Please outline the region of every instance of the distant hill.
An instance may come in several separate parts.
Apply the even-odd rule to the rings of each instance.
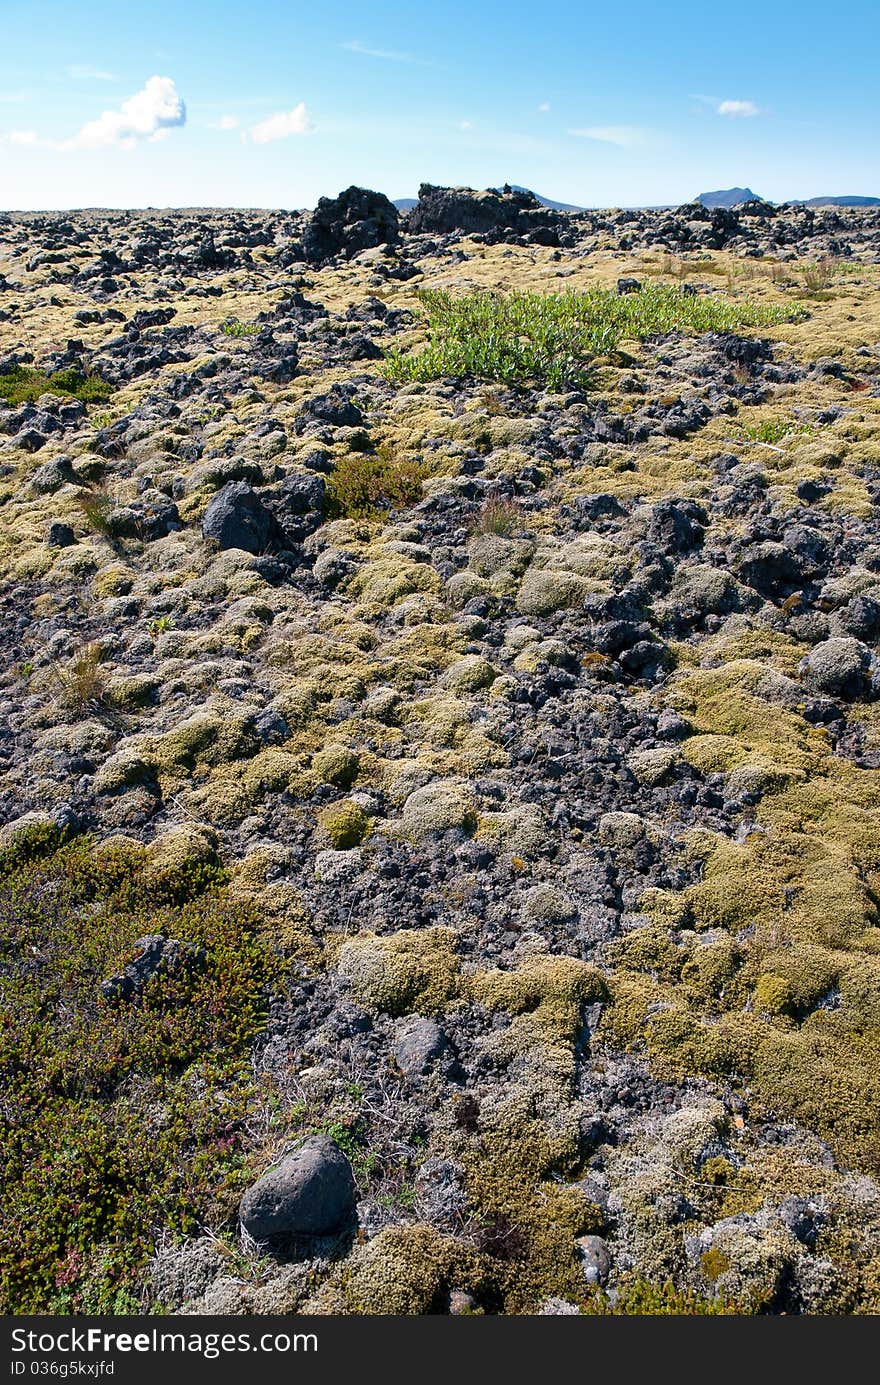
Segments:
[[[553,210],[564,211],[584,211],[584,207],[572,204],[568,204],[546,198],[530,189],[524,187],[520,185],[510,185],[513,191],[522,192],[531,192],[542,206]]]
[[[728,189],[702,193],[694,200],[709,208],[723,207],[728,208],[752,201],[765,201],[748,187],[735,187]]]
[[[537,193],[533,193],[539,203],[548,209],[560,211],[584,211],[583,207],[572,204],[567,204],[544,197]],[[407,212],[417,205],[417,198],[400,198],[393,200],[393,205],[401,212]],[[509,185],[514,192],[531,192],[532,190],[519,185]],[[504,185],[499,183],[499,187]]]
[[[851,195],[843,195],[839,196],[821,196],[808,199],[796,199],[794,204],[813,207],[828,206],[855,207],[880,207],[880,198],[867,196]]]

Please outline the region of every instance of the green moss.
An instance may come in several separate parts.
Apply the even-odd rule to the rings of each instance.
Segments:
[[[765,1011],[771,1015],[782,1015],[791,1014],[794,1008],[794,999],[791,987],[783,977],[773,973],[763,973],[757,980],[754,993],[754,1005],[757,1010]]]
[[[456,996],[460,983],[460,960],[457,954],[457,936],[451,929],[430,928],[419,931],[403,931],[383,937],[370,933],[358,935],[345,942],[340,952],[338,965],[340,974],[347,980],[360,1004],[370,1010],[398,1016],[414,1012],[426,1014],[441,1010]]]
[[[369,830],[369,817],[360,805],[349,800],[343,800],[324,809],[319,815],[319,824],[330,839],[332,846],[337,849],[350,849],[357,846],[363,841]]]
[[[305,1311],[329,1314],[380,1315],[417,1315],[442,1312],[450,1288],[463,1286],[481,1291],[485,1277],[478,1252],[462,1242],[443,1235],[430,1225],[419,1225],[387,1227],[365,1245],[358,1247],[326,1286],[305,1307]]]
[[[711,1298],[700,1295],[689,1289],[679,1289],[670,1281],[658,1284],[635,1276],[625,1279],[616,1289],[613,1297],[601,1290],[581,1302],[581,1311],[587,1315],[665,1316],[740,1315],[750,1312],[748,1308],[736,1305],[721,1297]]]
[[[359,762],[356,752],[343,745],[328,745],[317,753],[312,759],[312,768],[321,781],[345,789],[351,787],[357,777]]]

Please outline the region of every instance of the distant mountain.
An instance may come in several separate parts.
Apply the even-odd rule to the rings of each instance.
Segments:
[[[562,211],[584,211],[584,207],[572,204],[568,204],[546,198],[530,189],[524,187],[520,185],[510,185],[513,191],[520,192],[531,192],[542,206],[553,210]]]
[[[729,208],[751,201],[765,201],[748,187],[735,187],[731,189],[700,193],[695,200],[708,208]]]
[[[853,207],[880,207],[880,198],[867,196],[851,195],[843,195],[839,196],[821,196],[808,199],[796,199],[794,204],[813,207],[828,206]]]
[[[584,211],[584,207],[560,202],[544,197],[537,193],[533,193],[539,203],[548,209],[560,211]],[[411,210],[417,205],[417,198],[400,198],[393,200],[393,204],[402,214]],[[532,190],[519,185],[509,185],[514,192],[531,192]]]

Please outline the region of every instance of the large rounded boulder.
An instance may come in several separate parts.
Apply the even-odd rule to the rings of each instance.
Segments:
[[[313,1136],[262,1175],[242,1196],[239,1212],[242,1227],[256,1241],[282,1241],[299,1236],[324,1236],[338,1232],[353,1221],[356,1204],[356,1189],[350,1162],[334,1140],[324,1136]]]

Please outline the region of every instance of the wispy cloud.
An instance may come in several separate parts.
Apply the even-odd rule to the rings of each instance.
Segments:
[[[117,75],[109,71],[85,64],[73,64],[68,66],[67,71],[69,77],[74,80],[114,82],[118,80]]]
[[[108,110],[95,120],[88,123],[71,139],[62,143],[61,148],[68,149],[113,146],[129,149],[144,141],[154,142],[166,136],[175,128],[183,126],[186,121],[186,108],[172,78],[157,76],[150,77],[142,89],[124,102],[118,110]]]
[[[0,104],[17,104],[26,102],[29,98],[29,93],[21,89],[16,91],[0,92]]]
[[[721,116],[738,118],[758,116],[761,112],[758,106],[750,100],[724,99],[716,106],[716,113]]]
[[[351,52],[376,59],[393,62],[427,66],[431,65],[412,53],[397,50],[387,49],[369,44],[359,40],[351,40],[341,44],[340,47]]]
[[[640,127],[625,125],[611,125],[574,128],[568,130],[569,135],[594,141],[611,144],[623,148],[635,147],[646,144],[649,139],[649,132]]]
[[[304,101],[288,112],[278,112],[251,127],[249,134],[252,143],[262,144],[297,135],[307,135],[313,133],[317,128],[308,115]]]
[[[43,143],[40,139],[38,133],[32,130],[14,130],[0,136],[0,143],[4,143],[15,146],[26,147],[35,147]]]
[[[221,116],[218,120],[207,122],[207,128],[224,131],[236,129],[240,125],[237,116],[227,114]]]
[[[748,118],[764,114],[763,110],[750,100],[738,99],[722,99],[717,96],[695,93],[690,98],[706,110],[723,117],[734,118]]]
[[[551,108],[550,101],[544,101],[539,104],[537,108],[539,113],[548,113]]]
[[[471,121],[464,119],[466,120],[461,120],[458,124],[458,128],[462,131],[468,131],[473,128],[473,124]]]

